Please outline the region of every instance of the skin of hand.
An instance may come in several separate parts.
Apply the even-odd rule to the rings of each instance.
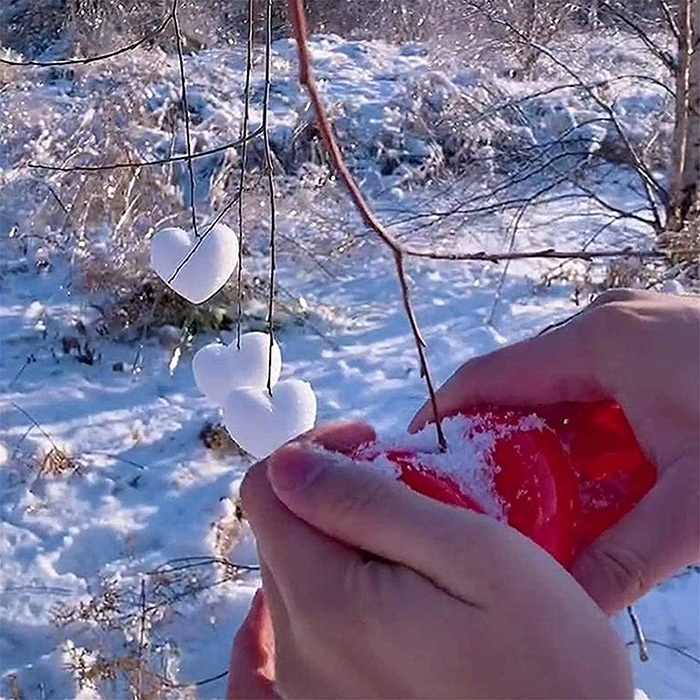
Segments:
[[[414,492],[384,473],[339,462],[338,456],[320,450],[319,444],[334,452],[346,452],[375,438],[372,429],[356,423],[327,428],[283,449],[250,470],[241,488],[243,508],[255,533],[262,570],[264,597],[258,597],[234,644],[228,698],[304,698],[632,698],[633,688],[628,654],[600,609],[570,575],[542,550],[514,530],[486,516],[444,505]]]
[[[634,510],[580,554],[571,572],[608,615],[635,601],[662,580],[700,559],[700,299],[628,290],[616,290],[605,294],[567,323],[541,335],[471,360],[461,366],[437,393],[438,415],[450,416],[474,404],[530,405],[613,399],[621,405],[643,450],[658,469],[658,482]],[[412,433],[431,420],[432,410],[425,404],[408,427]]]

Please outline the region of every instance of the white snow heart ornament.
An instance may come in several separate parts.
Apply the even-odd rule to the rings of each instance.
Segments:
[[[220,290],[236,269],[238,261],[238,240],[235,231],[222,224],[217,224],[208,231],[204,230],[198,240],[192,233],[176,227],[164,229],[156,233],[151,242],[151,267],[171,289],[194,304],[198,304],[204,302]]]
[[[228,345],[217,343],[209,344],[198,351],[191,362],[196,385],[205,396],[217,405],[223,405],[230,391],[240,388],[250,387],[262,390],[267,384],[270,365],[270,335],[260,332],[251,332],[241,336],[240,350],[235,341]],[[281,353],[278,345],[273,339],[270,383],[273,387],[277,384],[281,370]]]
[[[258,459],[264,458],[286,443],[313,428],[315,423],[317,407],[316,397],[310,384],[301,380],[291,379],[277,384],[271,397],[267,392],[251,388],[236,389],[228,394],[223,409],[224,423],[229,433],[241,448]]]

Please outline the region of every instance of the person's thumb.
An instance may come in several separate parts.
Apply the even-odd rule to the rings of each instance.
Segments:
[[[489,517],[440,503],[413,491],[393,477],[367,465],[353,464],[349,458],[292,443],[270,457],[267,468],[268,479],[277,497],[300,519],[332,538],[386,560],[411,568],[462,598],[480,597],[483,582],[489,578],[503,555],[504,527]],[[452,568],[444,566],[447,560],[454,563]]]
[[[582,552],[572,566],[571,573],[607,615],[611,615],[630,605],[659,583],[688,565],[698,561],[700,533],[697,504],[698,486],[687,479],[678,480],[673,472],[666,472],[661,480],[637,506],[614,527],[597,539]]]

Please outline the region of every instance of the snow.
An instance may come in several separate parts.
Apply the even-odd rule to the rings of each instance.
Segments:
[[[500,519],[504,517],[503,505],[494,491],[493,476],[493,462],[490,456],[495,443],[507,428],[486,427],[479,425],[480,421],[462,415],[443,420],[442,425],[448,448],[443,454],[437,450],[434,426],[429,425],[413,435],[402,434],[382,438],[358,452],[358,460],[367,460],[382,469],[386,469],[392,462],[386,456],[387,452],[394,450],[411,452],[410,461],[418,468],[446,476],[479,504],[487,514]]]
[[[218,292],[232,275],[238,265],[238,239],[234,231],[224,224],[219,223],[211,227],[205,227],[196,237],[194,232],[187,232],[179,228],[169,228],[159,231],[151,240],[151,265],[154,270],[173,290],[193,303],[198,304],[208,299]]]
[[[282,358],[278,343],[273,340],[270,365],[270,337],[266,333],[254,332],[241,334],[240,349],[235,341],[228,345],[217,343],[206,345],[195,354],[192,361],[193,375],[198,388],[211,402],[222,407],[229,392],[234,389],[249,387],[261,390],[267,387],[268,379],[271,387],[277,385],[282,367]]]
[[[228,393],[223,408],[224,423],[231,437],[248,453],[259,459],[265,458],[284,444],[310,430],[314,427],[317,413],[317,400],[311,385],[307,382],[297,379],[289,379],[276,384],[271,395],[265,389],[248,387],[235,389]]]
[[[227,345],[220,343],[207,345],[197,352],[192,361],[193,373],[198,389],[223,410],[224,423],[229,434],[241,448],[258,459],[266,457],[286,443],[313,428],[316,420],[317,402],[311,384],[297,379],[291,379],[278,383],[282,365],[280,346],[265,333],[254,332],[241,335],[239,349],[237,341]]]
[[[110,71],[79,71],[70,79],[35,71],[0,92],[0,233],[4,256],[0,262],[1,407],[0,650],[5,694],[11,673],[27,698],[128,697],[128,677],[79,690],[80,660],[141,658],[173,684],[207,680],[227,670],[230,642],[260,581],[256,571],[231,572],[209,561],[182,558],[226,556],[239,564],[256,564],[253,537],[235,515],[239,485],[253,458],[234,451],[207,450],[198,436],[206,423],[219,421],[218,409],[198,391],[192,376],[192,350],[185,347],[175,363],[171,342],[146,341],[139,373],[113,371],[113,366],[133,367],[136,347],[101,337],[90,338],[100,357],[92,366],[61,352],[61,338],[76,320],[94,316],[93,300],[80,292],[77,275],[60,243],[65,219],[47,219],[46,190],[22,165],[27,161],[60,162],[75,150],[86,163],[124,155],[104,147],[102,123],[108,93],[148,115],[127,134],[134,157],[161,157],[184,151],[184,140],[162,125],[179,97],[172,63],[139,52],[116,61]],[[503,178],[495,163],[524,180],[521,192],[543,184],[537,166],[507,160],[514,147],[550,141],[554,130],[581,129],[577,150],[589,157],[616,136],[608,125],[594,130],[592,106],[578,90],[554,92],[524,109],[496,110],[496,106],[521,97],[534,86],[505,78],[482,66],[434,65],[430,50],[419,44],[399,46],[319,35],[311,43],[320,85],[349,160],[380,217],[411,245],[460,251],[501,250],[508,246],[513,213],[491,205]],[[306,98],[298,88],[293,41],[276,41],[271,103],[272,140],[287,177],[279,199],[279,302],[298,298],[311,311],[303,324],[287,324],[277,335],[286,360],[271,399],[258,389],[236,389],[236,413],[278,442],[290,425],[275,422],[280,403],[301,401],[306,421],[368,420],[384,435],[399,435],[426,396],[390,255],[368,235],[332,181],[315,197],[309,192],[326,177],[322,168],[284,145],[310,121]],[[530,335],[576,311],[577,275],[589,275],[583,263],[562,268],[546,261],[522,261],[507,266],[410,260],[408,264],[415,311],[426,341],[434,380],[441,383],[465,360]],[[615,221],[594,202],[578,200],[575,183],[559,183],[524,212],[514,249],[643,244],[650,230],[637,220]],[[195,136],[202,149],[237,138],[241,115],[242,49],[234,47],[186,57]],[[700,575],[693,570],[656,589],[639,603],[638,612],[648,638],[700,656]],[[695,697],[700,683],[698,664],[676,652],[651,644],[651,661],[635,665],[637,684],[653,698]],[[667,128],[656,88],[630,80],[611,82],[608,89],[619,108],[619,118],[643,136]],[[627,43],[617,40],[582,46],[571,40],[574,60],[592,63],[599,79],[611,77],[620,66],[655,75]],[[227,156],[196,160],[196,205],[203,218],[228,201],[222,194]],[[622,166],[609,163],[604,197],[614,205],[645,213],[633,175]],[[265,236],[251,236],[244,274],[265,276],[268,264]],[[176,194],[188,202],[189,177],[184,163],[176,165],[156,204]],[[54,442],[78,467],[57,475],[43,473],[42,460]],[[158,209],[150,220],[136,219],[130,240],[147,240],[169,213]],[[426,185],[425,174],[459,161],[469,166],[456,177]],[[191,279],[186,296],[204,300],[212,259],[206,255],[207,275]],[[252,129],[261,123],[261,70],[254,77]],[[198,698],[222,698],[225,678],[196,687]],[[542,71],[534,87],[545,92],[562,77]],[[138,644],[142,633],[142,583],[147,611],[146,646]],[[623,639],[633,639],[625,617],[615,621]],[[168,257],[158,268],[167,279],[177,262]],[[97,242],[109,226],[100,222],[91,233]],[[235,346],[235,332],[221,332],[222,343]],[[439,225],[435,212],[458,212]],[[493,206],[484,213],[461,213],[478,205]],[[262,455],[270,446],[247,445]],[[213,339],[197,337],[195,350]],[[429,432],[406,440],[430,440]],[[471,119],[484,128],[467,130]]]

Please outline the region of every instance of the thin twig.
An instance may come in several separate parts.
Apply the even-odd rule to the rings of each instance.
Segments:
[[[201,555],[192,555],[194,556],[180,557],[169,560],[159,565],[153,570],[147,572],[148,575],[154,575],[167,572],[175,572],[203,566],[208,566],[214,564],[219,564],[231,569],[245,571],[259,571],[261,566],[255,565],[248,565],[235,563],[224,558]]]
[[[265,79],[262,122],[265,154],[265,167],[268,181],[270,228],[270,240],[269,244],[270,256],[268,315],[267,323],[269,339],[267,385],[267,392],[272,395],[272,375],[274,336],[274,309],[275,287],[276,257],[276,205],[272,153],[269,135],[269,101],[271,82],[272,36],[272,0],[267,0],[266,11],[266,26],[265,37],[266,41],[265,56]]]
[[[187,158],[186,158],[188,170],[189,178],[191,201],[191,216],[193,231],[196,239],[199,237],[197,226],[195,195],[195,180],[192,159],[192,151],[189,106],[187,95],[186,81],[183,52],[182,47],[182,39],[177,12],[178,4],[178,0],[174,0],[172,8],[172,16],[178,59],[181,89],[181,100],[185,126],[185,131]]]
[[[83,64],[87,64],[104,60],[129,52],[148,42],[164,31],[173,18],[173,8],[178,0],[174,0],[173,5],[156,29],[131,44],[119,48],[106,53],[90,57],[66,59],[55,61],[15,61],[0,57],[0,63],[7,65],[21,67],[56,67]]]
[[[383,225],[372,212],[348,168],[342,155],[326,110],[320,97],[313,72],[307,40],[307,22],[302,0],[289,0],[289,10],[294,28],[297,45],[299,62],[299,81],[306,89],[314,109],[319,129],[336,171],[346,188],[363,221],[392,252],[401,289],[404,307],[413,335],[420,363],[421,373],[426,383],[431,404],[439,449],[446,450],[446,442],[437,408],[436,397],[425,352],[425,344],[419,329],[410,297],[410,291],[404,267],[404,249],[398,241]]]
[[[81,453],[83,456],[88,457],[92,455],[97,456],[106,457],[129,465],[144,471],[148,470],[146,466],[127,458],[122,457],[119,455],[114,453],[97,451],[90,451]]]
[[[656,640],[647,638],[645,642],[649,645],[657,646],[663,648],[673,651],[699,665],[700,665],[700,659],[692,654],[676,646]],[[626,647],[632,646],[637,644],[636,640],[626,642]]]
[[[199,687],[222,679],[229,675],[228,669],[214,676],[210,677],[197,681],[180,683],[176,684],[168,682],[167,684],[169,688],[175,689],[178,688]]]
[[[477,261],[498,262],[511,260],[540,259],[575,259],[589,261],[594,259],[622,257],[636,257],[642,259],[667,258],[671,256],[671,252],[655,250],[636,250],[631,247],[620,249],[611,249],[596,251],[577,250],[573,251],[562,251],[554,249],[543,249],[532,251],[489,253],[482,251],[473,253],[445,252],[404,248],[404,255],[435,260],[460,261]],[[700,254],[700,247],[673,252],[680,255],[695,255]]]
[[[149,329],[155,315],[155,312],[158,306],[165,294],[165,289],[162,288],[154,300],[142,329],[136,354],[132,366],[132,374],[138,374],[141,370],[140,364],[143,356],[143,352]]]
[[[675,39],[678,40],[681,38],[681,33],[680,28],[671,8],[665,0],[656,0],[656,4],[659,5],[665,20],[671,31]]]
[[[507,275],[512,260],[507,260],[502,270],[489,314],[486,321],[487,325],[492,325]],[[511,231],[509,239],[508,253],[512,252],[515,245],[516,238],[520,223],[526,211],[528,205],[526,202],[513,218],[511,225]]]
[[[52,438],[49,434],[38,422],[34,417],[23,408],[16,403],[12,401],[12,406],[19,411],[41,432],[43,436],[47,438],[54,450],[62,452],[58,447]]]
[[[627,612],[632,624],[635,640],[638,647],[640,661],[645,662],[649,661],[649,655],[647,643],[640,621],[632,605],[627,607]]]
[[[235,141],[226,143],[216,147],[190,154],[182,154],[166,158],[142,161],[108,163],[100,165],[89,165],[62,166],[31,162],[26,165],[31,169],[46,170],[56,172],[98,172],[118,169],[139,168],[147,166],[157,166],[204,157],[215,154],[244,145],[240,139]],[[262,133],[262,128],[258,128],[248,135],[246,142],[253,140]]]
[[[591,98],[594,102],[606,112],[634,163],[635,170],[642,183],[657,229],[662,230],[661,220],[657,208],[654,193],[665,203],[668,198],[668,194],[664,187],[659,183],[633,147],[613,108],[598,95],[596,91],[586,84],[574,70],[547,48],[535,42],[509,21],[493,14],[479,3],[469,0],[465,0],[466,4],[484,15],[493,23],[504,27],[515,34],[519,40],[546,57],[573,78]]]
[[[244,110],[241,133],[242,147],[240,161],[240,170],[238,192],[238,244],[237,293],[237,347],[240,351],[242,330],[242,299],[243,295],[242,284],[243,249],[244,242],[243,217],[243,195],[245,183],[247,152],[247,140],[250,106],[250,87],[253,63],[254,0],[248,0],[247,9],[247,29],[246,70],[244,94]]]
[[[624,5],[603,0],[603,5],[624,24],[637,35],[650,52],[659,59],[659,60],[669,71],[673,72],[674,68],[673,61],[671,54],[658,47],[644,29],[631,19],[625,11]],[[674,34],[672,25],[669,25]]]

